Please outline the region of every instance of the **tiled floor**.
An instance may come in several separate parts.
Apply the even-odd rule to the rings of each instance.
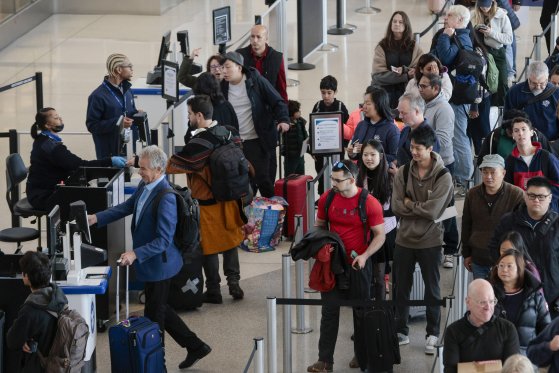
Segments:
[[[129,56],[134,65],[135,78],[144,77],[156,61],[161,35],[167,30],[189,29],[191,47],[203,47],[200,63],[217,50],[212,44],[210,13],[212,9],[226,5],[232,5],[233,39],[237,39],[248,30],[255,16],[267,10],[263,0],[188,0],[160,16],[88,15],[54,15],[0,52],[0,86],[31,76],[37,71],[42,71],[44,79],[44,103],[57,109],[64,119],[66,129],[62,136],[70,149],[84,158],[94,158],[93,143],[85,128],[85,112],[89,93],[100,83],[105,71],[105,59],[111,53],[120,52]],[[280,256],[289,249],[286,242],[277,252],[262,254],[241,253],[242,282],[247,298],[235,303],[226,295],[224,305],[206,305],[200,310],[182,315],[191,327],[215,350],[191,370],[202,372],[241,372],[249,355],[253,337],[265,335],[266,318],[265,298],[269,295],[281,295]],[[318,84],[321,78],[329,73],[339,80],[338,98],[350,109],[357,107],[370,80],[373,48],[383,36],[391,13],[396,10],[404,10],[410,15],[415,32],[423,30],[432,20],[424,0],[393,0],[371,1],[383,11],[376,15],[363,15],[353,11],[365,4],[365,0],[347,0],[347,22],[358,26],[353,34],[346,36],[328,36],[328,41],[339,46],[336,52],[315,52],[306,61],[316,65],[315,69],[307,71],[288,71],[288,78],[300,80],[300,85],[288,88],[288,95],[302,103],[302,111],[305,116],[320,97]],[[31,142],[28,132],[35,113],[34,88],[30,85],[0,93],[1,132],[15,127],[21,134],[20,139],[21,153],[27,163]],[[293,350],[294,372],[305,372],[305,367],[316,360],[319,318],[319,308],[307,310],[308,320],[314,331],[308,335],[293,335]],[[402,348],[403,364],[395,368],[396,372],[429,372],[433,360],[423,355],[424,321],[418,320],[412,324],[411,344]],[[532,49],[532,36],[540,31],[538,20],[540,9],[523,7],[519,13],[523,25],[518,32],[518,63],[523,64],[524,58]],[[336,353],[336,372],[350,371],[347,365],[352,356],[350,337],[352,326],[349,311],[343,313]],[[295,55],[295,28],[296,0],[288,1],[288,50],[290,58]],[[97,356],[99,372],[109,372],[107,334],[99,334]],[[176,372],[178,363],[185,357],[173,342],[169,342],[167,352],[168,372]],[[335,23],[335,1],[327,1],[329,26]],[[443,294],[448,294],[450,271],[443,270]],[[8,212],[5,204],[1,204],[2,226],[9,226]],[[427,51],[432,35],[429,31],[421,40],[421,46]],[[278,344],[278,367],[282,371],[281,338]],[[0,160],[7,155],[7,143],[3,142],[0,148]],[[307,159],[308,174],[314,174],[311,159]],[[6,186],[0,182],[0,196]],[[277,333],[281,337],[281,323]]]

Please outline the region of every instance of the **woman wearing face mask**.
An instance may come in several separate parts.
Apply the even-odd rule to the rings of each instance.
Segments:
[[[542,284],[530,272],[525,269],[525,262],[524,255],[519,251],[512,249],[504,252],[498,260],[491,272],[490,282],[492,283],[498,303],[495,312],[513,323],[516,327],[518,333],[521,353],[525,356],[528,343],[550,323],[550,317],[545,298],[538,290]]]
[[[371,139],[362,146],[360,156],[358,161],[359,173],[357,179],[357,185],[366,189],[383,205],[383,212],[386,237],[384,245],[373,257],[373,281],[371,290],[371,296],[377,300],[385,300],[385,274],[390,273],[389,267],[389,263],[392,259],[392,255],[395,242],[396,232],[396,219],[390,208],[390,204],[392,189],[392,182],[391,177],[388,172],[388,165],[387,158],[382,145],[378,140]]]
[[[31,136],[34,140],[30,158],[31,162],[28,175],[26,192],[28,200],[33,207],[38,210],[49,211],[58,203],[55,191],[57,185],[81,166],[94,167],[116,167],[123,168],[126,164],[126,160],[122,157],[109,157],[102,159],[89,161],[83,160],[69,150],[63,143],[59,134],[65,128],[61,118],[54,108],[47,107],[40,110],[35,117],[35,122],[31,127]]]

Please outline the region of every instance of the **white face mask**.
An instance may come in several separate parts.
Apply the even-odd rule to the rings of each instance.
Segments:
[[[539,89],[537,90],[533,90],[532,92],[534,96],[536,96],[543,92],[543,89]]]

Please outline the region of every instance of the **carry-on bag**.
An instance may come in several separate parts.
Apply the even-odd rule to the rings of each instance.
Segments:
[[[304,235],[307,230],[306,225],[307,216],[306,199],[307,182],[313,178],[311,176],[305,175],[291,174],[282,179],[276,180],[274,188],[274,195],[283,197],[288,202],[286,217],[283,230],[285,236],[292,238],[294,237],[296,228],[295,223],[295,215],[303,215],[303,220],[302,231]]]
[[[128,316],[129,312],[129,291],[128,287],[129,273],[129,267],[126,265],[126,314],[127,318],[119,322],[119,304],[120,300],[119,291],[120,265],[117,265],[116,318],[117,324],[109,328],[109,338],[111,365],[111,371],[114,373],[128,372],[133,373],[157,373],[166,372],[162,334],[158,324],[145,317]]]
[[[203,257],[200,249],[199,255],[183,255],[183,265],[179,273],[172,278],[169,291],[168,304],[176,310],[192,310],[202,306],[203,302],[203,293],[204,279],[202,263]]]

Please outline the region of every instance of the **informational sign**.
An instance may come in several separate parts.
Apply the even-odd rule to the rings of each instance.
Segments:
[[[219,8],[213,10],[213,44],[216,45],[224,44],[231,40],[231,15],[230,6]]]
[[[326,155],[340,153],[343,151],[343,131],[342,112],[330,112],[328,113],[311,113],[309,122],[312,142],[311,140],[311,154],[316,155],[314,154]]]
[[[163,59],[162,64],[162,97],[169,101],[175,102],[179,100],[178,80],[177,78],[179,67],[177,63],[171,62]]]

